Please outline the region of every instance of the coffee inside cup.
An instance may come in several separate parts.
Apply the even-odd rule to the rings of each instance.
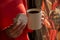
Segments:
[[[31,11],[28,13],[34,14],[39,13],[39,11]]]
[[[26,12],[30,14],[35,14],[40,13],[40,9],[30,9]]]

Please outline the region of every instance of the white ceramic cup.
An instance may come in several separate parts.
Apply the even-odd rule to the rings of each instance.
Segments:
[[[33,30],[37,30],[41,28],[42,27],[41,22],[41,16],[42,18],[40,11],[40,9],[36,9],[35,8],[27,10],[28,18],[28,28]]]

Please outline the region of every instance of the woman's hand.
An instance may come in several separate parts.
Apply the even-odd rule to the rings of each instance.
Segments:
[[[23,14],[18,14],[14,21],[14,23],[11,27],[6,30],[7,35],[10,37],[15,38],[19,36],[23,33],[24,28],[26,27],[27,21],[27,16]]]

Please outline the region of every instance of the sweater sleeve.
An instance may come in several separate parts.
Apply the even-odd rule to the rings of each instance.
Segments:
[[[23,0],[15,0],[10,3],[6,4],[5,5],[6,2],[2,4],[4,4],[3,7],[1,3],[0,6],[0,31],[4,30],[10,27],[13,23],[13,21],[17,14],[22,13],[24,13],[25,15],[26,11],[24,5]],[[3,2],[3,1],[2,0],[2,2]]]
[[[10,27],[13,23],[11,18],[7,17],[2,17],[1,15],[0,22],[0,31],[4,30]]]

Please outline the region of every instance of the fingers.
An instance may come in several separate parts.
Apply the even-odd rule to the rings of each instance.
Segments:
[[[13,32],[12,32],[10,36],[14,38],[15,38],[21,35],[22,34],[25,27],[25,25],[21,25]]]
[[[23,31],[26,26],[27,22],[27,18],[26,15],[20,14],[16,17],[16,18],[14,22],[14,25],[12,26],[8,29],[6,31],[9,37],[13,37],[13,38],[18,36],[22,34]]]
[[[26,26],[26,24],[25,26],[22,22],[13,32],[9,32],[8,30],[8,36],[14,38],[15,38],[21,35],[23,31]]]
[[[17,23],[17,22],[9,28],[6,30],[11,33],[18,28],[19,25],[21,25],[21,22],[18,26]]]
[[[20,36],[22,34],[25,27],[25,25],[23,25],[21,29],[18,30],[18,32],[15,32],[18,34],[20,34],[16,36]]]
[[[25,28],[23,24],[22,23],[18,26],[17,27],[13,32],[10,33],[13,34],[17,32],[22,30],[21,29],[23,30],[23,28]]]
[[[9,37],[15,38],[21,35],[23,31],[26,26],[26,25],[21,22],[17,27],[17,25],[13,25],[15,26],[7,30],[6,31]]]

